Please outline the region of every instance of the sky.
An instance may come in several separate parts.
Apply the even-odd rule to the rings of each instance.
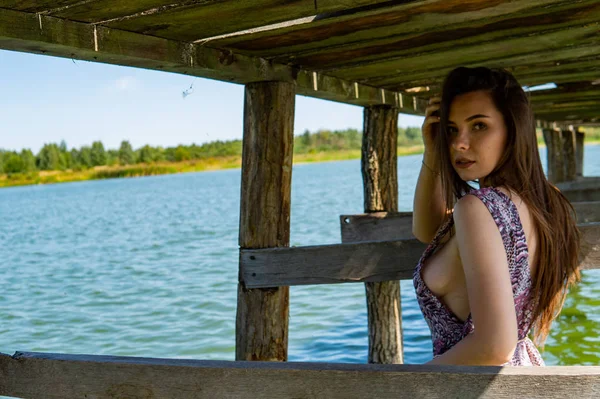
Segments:
[[[219,140],[242,139],[243,103],[244,87],[240,85],[170,73],[46,56],[0,50],[0,148],[10,150],[32,149],[36,154],[45,143],[57,143],[64,140],[69,148],[91,145],[92,141],[101,140],[107,148],[118,148],[122,140],[129,140],[135,149],[147,144],[154,146],[170,146],[196,144]],[[341,130],[348,128],[362,129],[363,111],[361,107],[301,96],[296,96],[294,131],[297,136],[307,130],[314,132],[320,129]],[[421,126],[423,117],[399,114],[399,126]],[[185,97],[181,94],[192,86],[193,90]]]

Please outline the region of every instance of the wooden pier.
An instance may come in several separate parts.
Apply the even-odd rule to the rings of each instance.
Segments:
[[[399,279],[409,279],[424,246],[411,236],[411,214],[398,213],[397,113],[423,115],[429,97],[439,93],[444,76],[457,65],[503,67],[511,71],[523,85],[557,84],[555,88],[530,92],[531,103],[548,148],[548,176],[575,205],[583,240],[580,258],[584,269],[600,269],[600,179],[584,175],[584,126],[600,125],[600,28],[600,3],[595,0],[531,0],[466,2],[457,0],[386,1],[370,0],[234,1],[106,0],[22,1],[0,0],[0,49],[12,50],[178,73],[245,85],[238,299],[236,326],[236,361],[231,362],[15,352],[14,356],[0,354],[0,394],[29,398],[219,398],[498,397],[600,397],[600,366],[527,368],[403,365]],[[289,248],[295,95],[309,96],[363,107],[364,121],[361,170],[364,184],[364,215],[341,215],[341,244]],[[288,363],[289,285],[344,283],[365,283],[369,338],[369,364]]]

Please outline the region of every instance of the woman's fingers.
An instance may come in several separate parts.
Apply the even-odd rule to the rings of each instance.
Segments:
[[[439,123],[440,119],[440,117],[439,116],[431,115],[429,116],[427,116],[424,121],[424,125],[429,125],[433,123]]]
[[[439,111],[440,107],[440,105],[438,104],[431,104],[433,105],[429,105],[426,109],[426,117],[431,116],[434,112]]]

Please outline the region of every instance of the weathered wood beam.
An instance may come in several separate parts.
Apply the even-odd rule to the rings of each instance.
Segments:
[[[72,6],[82,2],[82,0],[0,0],[0,8],[10,9],[20,11],[35,13],[45,13],[50,10],[59,8],[72,7]],[[86,2],[92,2],[97,3],[103,0],[89,0]]]
[[[444,26],[442,31],[439,25],[431,30],[426,30],[421,26],[416,31],[397,36],[389,34],[382,40],[367,39],[360,42],[341,43],[337,48],[327,47],[299,53],[295,52],[289,55],[271,58],[274,62],[286,64],[298,65],[323,71],[335,70],[402,57],[409,57],[417,54],[426,55],[434,52],[445,51],[449,48],[461,49],[470,46],[486,46],[493,42],[507,41],[524,36],[534,37],[546,31],[555,31],[580,26],[587,21],[591,23],[596,22],[600,19],[600,6],[591,0],[587,0],[585,4],[575,3],[568,5],[563,2],[562,7],[548,8],[536,6],[514,14],[504,15],[503,19],[495,18],[491,19],[476,13],[466,13],[465,17],[468,21],[461,19],[457,27],[451,23]],[[524,2],[514,2],[513,6],[523,6]],[[428,17],[419,15],[421,22]],[[456,19],[457,14],[446,16]],[[311,46],[317,46],[314,42],[310,41]],[[477,15],[479,19],[470,19]],[[471,7],[466,4],[462,7]]]
[[[564,170],[564,153],[562,149],[562,140],[560,131],[552,128],[545,128],[543,131],[543,136],[547,149],[547,168],[548,180],[556,184],[565,181]]]
[[[593,188],[578,188],[561,190],[567,199],[572,202],[581,202],[600,201],[600,185]]]
[[[397,148],[398,112],[396,108],[384,106],[377,106],[364,108],[364,130],[361,155],[361,167],[363,180],[364,202],[364,208],[365,212],[397,211],[398,205]],[[400,287],[399,281],[365,282],[368,323],[368,363],[396,364],[403,363],[402,331],[401,318]]]
[[[241,2],[237,0],[201,1],[186,1],[177,3],[172,0],[142,0],[126,2],[121,0],[105,0],[99,5],[94,3],[80,2],[81,4],[53,12],[52,15],[63,18],[93,23],[103,22],[109,27],[141,33],[149,33],[161,37],[184,41],[192,41],[200,39],[308,17],[314,17],[320,13],[335,12],[384,2],[387,0],[356,0],[340,2],[331,0],[284,2],[277,0],[255,0],[251,2]]]
[[[195,44],[176,41],[83,23],[69,21],[49,16],[0,9],[0,49],[19,51],[157,70],[165,71],[243,84],[258,81],[297,81],[297,94],[362,106],[387,104],[399,108],[400,112],[419,115],[425,113],[426,101],[415,97],[329,76],[306,70],[301,70],[282,65],[273,64],[262,58],[244,56]]]
[[[241,267],[239,279],[248,287],[266,287],[357,282],[411,279],[414,269],[426,246],[415,239],[383,241],[288,248],[279,248],[256,250],[240,250]],[[582,269],[600,269],[600,222],[579,224],[583,236],[580,256]]]
[[[289,246],[294,113],[295,107],[295,88],[293,82],[257,82],[246,85],[244,103],[244,125],[242,163],[239,244],[242,249]],[[289,287],[280,287],[266,290],[250,289],[241,282],[238,287],[236,326],[236,360],[265,360],[286,361],[288,346],[289,299]]]
[[[369,397],[430,398],[467,397],[505,398],[518,396],[526,392],[528,398],[548,399],[569,397],[594,398],[600,394],[600,366],[505,367],[483,366],[382,365],[372,364],[241,362],[59,354],[18,352],[11,356],[0,353],[0,394],[27,398],[151,398],[212,399],[261,398],[265,399],[296,398],[309,398],[348,399]]]
[[[340,215],[342,241],[345,243],[371,241],[387,241],[413,238],[412,233],[412,212],[377,212],[357,215]],[[578,223],[600,222],[600,202],[572,202],[576,212]],[[597,186],[600,188],[600,181]]]
[[[422,44],[432,45],[453,38],[453,34],[440,38],[440,33],[450,30],[473,29],[466,37],[482,33],[482,28],[495,23],[504,24],[513,19],[512,28],[518,28],[522,18],[562,12],[566,14],[579,8],[594,3],[588,0],[581,5],[570,4],[560,0],[539,0],[507,3],[491,2],[466,3],[459,0],[430,0],[395,4],[390,3],[389,7],[340,16],[334,19],[316,19],[308,24],[288,27],[269,32],[262,32],[219,40],[213,43],[214,46],[235,49],[245,54],[260,54],[265,57],[276,57],[283,62],[297,62],[301,64],[308,58],[320,55],[313,60],[323,66],[341,56],[345,59],[359,58],[393,50],[401,50],[407,45],[402,45],[403,40],[412,38],[415,45]]]
[[[564,154],[565,181],[574,181],[576,178],[576,166],[575,143],[575,132],[571,127],[561,130],[563,152]]]
[[[450,65],[431,64],[423,70],[408,71],[402,74],[394,73],[384,76],[371,77],[363,81],[375,86],[393,89],[403,88],[402,90],[415,86],[421,86],[429,84],[440,84],[449,71],[458,66],[472,67],[476,66],[499,67],[510,69],[517,66],[525,66],[548,62],[560,62],[566,60],[573,60],[579,57],[587,57],[600,55],[600,47],[596,41],[582,39],[576,41],[576,45],[569,45],[558,48],[548,48],[547,46],[532,52],[514,55],[504,54],[503,58],[492,55],[487,62],[483,60],[477,60],[470,62],[458,60]],[[563,78],[561,71],[560,73],[544,75],[541,79],[538,75],[533,79],[520,79],[520,83],[524,85],[534,85],[552,82],[577,82],[573,77]],[[592,74],[581,73],[583,77],[590,77],[585,80],[594,80]],[[412,59],[406,60],[412,63]]]
[[[584,145],[585,133],[578,128],[577,128],[575,133],[576,137],[576,150],[575,148],[576,156],[576,174],[577,178],[583,178],[584,160],[584,155],[585,147]]]
[[[418,71],[438,70],[442,68],[452,68],[456,66],[478,64],[499,66],[519,64],[514,60],[521,58],[521,63],[527,63],[540,62],[539,52],[555,51],[553,58],[558,58],[557,53],[576,43],[580,46],[597,44],[597,24],[577,26],[566,29],[538,32],[534,35],[525,37],[519,36],[505,40],[466,45],[445,50],[399,57],[393,57],[383,60],[361,63],[348,67],[333,68],[327,73],[339,78],[379,84],[381,78],[397,75],[406,80],[413,79],[423,73]]]

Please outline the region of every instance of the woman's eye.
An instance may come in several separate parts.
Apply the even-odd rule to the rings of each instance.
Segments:
[[[448,127],[447,130],[449,134],[455,134],[457,131],[458,130],[454,127]]]
[[[473,124],[474,130],[481,130],[486,128],[486,125],[484,123],[480,122]]]

